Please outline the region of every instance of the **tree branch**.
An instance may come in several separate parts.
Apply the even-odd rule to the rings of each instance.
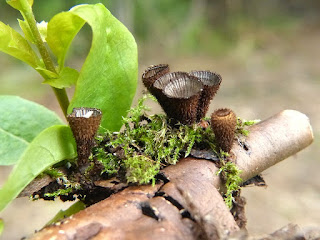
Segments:
[[[239,229],[232,215],[226,206],[218,190],[223,191],[223,184],[220,178],[216,173],[218,169],[212,161],[202,160],[191,158],[180,159],[179,164],[169,166],[162,170],[162,181],[154,186],[147,185],[143,186],[131,186],[92,206],[54,225],[44,228],[29,239],[50,239],[54,237],[62,239],[124,239],[218,239],[222,236],[238,231]],[[264,170],[307,147],[313,140],[313,133],[308,118],[302,113],[291,110],[286,110],[251,127],[249,137],[244,141],[244,145],[235,143],[232,150],[235,163],[242,171],[241,178],[245,181],[255,176]]]

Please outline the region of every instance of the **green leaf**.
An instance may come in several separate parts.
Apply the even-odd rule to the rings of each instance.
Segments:
[[[67,52],[73,39],[82,27],[84,25],[85,21],[79,17],[69,12],[63,12],[54,16],[49,22],[47,26],[47,42],[49,46],[53,53],[57,58],[58,63],[61,68],[64,66],[65,58]]]
[[[5,165],[14,164],[20,157],[23,152],[32,140],[42,131],[50,126],[63,124],[62,120],[53,112],[41,105],[21,98],[17,96],[0,96],[0,165]]]
[[[4,223],[2,219],[0,219],[0,237],[2,233],[4,228]]]
[[[44,21],[39,22],[41,23],[37,23],[37,27],[39,31],[41,38],[43,42],[46,42],[47,34],[47,25],[48,23]]]
[[[43,82],[43,83],[48,84],[56,88],[62,89],[63,88],[68,88],[76,84],[77,78],[78,80],[79,75],[78,71],[72,68],[66,67],[65,66],[59,74],[59,78],[53,79],[48,79]]]
[[[12,171],[9,177],[0,191],[0,212],[36,177],[43,171],[54,164],[55,164],[62,160],[76,158],[76,144],[74,140],[72,132],[69,126],[61,125],[55,125],[44,130],[33,140],[25,151]]]
[[[1,51],[14,57],[25,62],[34,68],[38,66],[42,66],[42,65],[39,59],[36,54],[30,46],[26,39],[23,37],[17,32],[9,26],[5,24],[2,22],[0,22],[0,51]]]
[[[7,3],[12,7],[20,11],[22,11],[21,0],[6,0]],[[33,4],[33,0],[27,0],[28,3],[31,8]]]
[[[27,22],[23,20],[18,19],[19,25],[22,30],[24,34],[26,39],[32,43],[35,43],[36,41]]]
[[[81,201],[77,201],[77,202],[70,206],[68,209],[64,210],[60,210],[46,225],[47,226],[52,225],[52,224],[57,222],[76,213],[86,208],[86,205]]]
[[[50,71],[43,67],[38,67],[34,69],[39,73],[40,73],[41,77],[42,75],[44,79],[54,79],[59,78],[59,75],[55,72]]]
[[[70,12],[86,21],[91,26],[93,34],[92,43],[90,51],[81,70],[76,86],[74,96],[68,108],[69,113],[76,107],[92,107],[101,109],[103,115],[101,123],[101,127],[114,131],[119,130],[122,125],[122,117],[126,116],[127,112],[130,107],[136,90],[138,70],[137,49],[136,43],[133,37],[126,27],[119,21],[100,3],[95,5],[80,5],[71,9]]]

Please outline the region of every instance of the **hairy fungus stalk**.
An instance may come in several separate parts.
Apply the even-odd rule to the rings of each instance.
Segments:
[[[220,86],[222,79],[220,75],[216,73],[209,71],[191,71],[189,74],[196,77],[200,79],[204,86],[200,97],[197,114],[197,119],[198,123],[202,118],[204,118],[208,110],[211,101],[214,97],[218,90]]]
[[[235,129],[237,124],[237,119],[235,114],[232,110],[225,108],[221,109],[218,109],[213,112],[211,116],[211,127],[215,135],[218,147],[225,152],[229,153],[232,147],[234,137],[235,133]]]
[[[74,108],[71,114],[68,115],[67,118],[77,144],[78,164],[80,171],[84,171],[88,166],[88,159],[91,153],[91,150],[94,145],[94,137],[99,127],[102,115],[101,110],[94,108]]]
[[[191,124],[196,121],[197,113],[197,108],[199,100],[203,85],[197,77],[191,76],[186,73],[180,72],[174,72],[165,75],[157,80],[154,85],[157,89],[162,89],[163,94],[165,95],[162,101],[161,105],[169,118],[173,119],[184,124]]]

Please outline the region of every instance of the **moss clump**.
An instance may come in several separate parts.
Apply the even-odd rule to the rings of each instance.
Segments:
[[[210,148],[215,150],[214,137],[210,128],[205,129],[195,124],[190,126],[176,123],[173,127],[165,115],[155,115],[149,116],[144,112],[149,109],[143,104],[147,97],[145,95],[138,103],[137,107],[130,110],[127,118],[122,119],[124,127],[121,132],[113,133],[106,130],[105,134],[97,137],[98,146],[93,151],[94,155],[93,158],[102,163],[104,167],[103,172],[111,175],[124,170],[126,178],[128,182],[146,183],[155,181],[154,177],[162,167],[171,164],[176,164],[179,158],[186,157],[190,154],[192,148],[196,146],[208,149]]]
[[[49,192],[44,194],[44,197],[49,198],[54,198],[60,196],[67,196],[71,193],[72,193],[77,190],[79,190],[81,189],[81,185],[79,183],[75,183],[71,181],[70,181],[65,177],[61,177],[58,179],[60,182],[62,186],[63,184],[63,188],[57,189],[57,190],[53,192]],[[37,198],[38,197],[34,196],[33,200],[37,200]]]
[[[155,185],[155,181],[154,177],[158,172],[160,168],[160,164],[155,162],[154,160],[144,155],[134,155],[134,156],[127,158],[129,159],[124,160],[124,165],[127,171],[126,172],[126,178],[128,182],[143,184],[145,184],[149,183],[150,179],[152,180],[152,184]]]
[[[233,205],[233,196],[234,192],[239,191],[241,187],[240,186],[242,180],[240,176],[241,170],[239,170],[235,164],[231,162],[226,162],[222,160],[221,162],[221,166],[217,174],[220,174],[222,178],[225,182],[226,189],[226,193],[224,195],[224,199],[227,206],[231,209]]]
[[[56,168],[52,167],[49,167],[38,176],[40,178],[44,176],[45,175],[47,175],[54,179],[56,179],[64,176],[64,173],[60,170]]]
[[[246,128],[249,126],[251,126],[261,121],[259,120],[246,120],[239,118],[237,118],[237,122],[236,131],[235,131],[237,136],[239,137],[240,135],[247,136],[249,135],[249,130]]]

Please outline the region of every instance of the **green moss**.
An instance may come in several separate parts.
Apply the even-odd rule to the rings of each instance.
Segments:
[[[70,181],[65,177],[60,177],[60,180],[63,182],[64,188],[58,189],[57,191],[50,193],[45,193],[44,196],[47,197],[55,197],[53,198],[60,196],[67,195],[75,190],[77,190],[81,189],[81,185],[79,183],[75,183],[71,181]],[[32,199],[35,200],[37,200],[37,198]]]
[[[160,162],[156,162],[150,158],[146,156],[142,155],[134,155],[134,156],[127,158],[129,159],[124,160],[124,165],[126,169],[126,177],[128,182],[143,184],[149,183],[151,179],[154,186],[155,182],[155,178],[154,177],[158,172],[160,168]]]
[[[240,177],[241,170],[239,170],[235,164],[231,162],[226,162],[222,160],[221,163],[222,165],[217,173],[221,176],[224,181],[225,181],[226,191],[224,198],[226,205],[231,209],[233,205],[233,193],[240,190],[240,185],[242,181]]]
[[[52,193],[45,193],[44,196],[47,197],[57,197],[63,195],[67,195],[73,191],[73,188],[69,187],[70,188],[63,189],[59,189],[56,191]]]
[[[249,134],[249,130],[246,128],[249,126],[251,126],[259,122],[261,120],[246,120],[238,118],[237,120],[236,133],[237,136],[241,135],[246,136],[250,135]]]
[[[120,166],[119,165],[118,160],[114,155],[106,153],[104,149],[97,147],[99,148],[95,148],[94,153],[95,159],[101,163],[102,163],[104,169],[103,169],[102,173],[107,173],[108,175],[112,175],[118,172]]]
[[[177,163],[179,158],[188,156],[195,145],[201,145],[202,148],[210,148],[215,150],[214,141],[214,137],[211,128],[204,129],[198,125],[186,126],[188,125],[177,124],[173,126],[169,124],[166,116],[158,114],[150,116],[146,114],[147,108],[144,103],[148,96],[145,96],[139,100],[137,107],[130,110],[128,116],[123,119],[124,129],[120,132],[114,133],[106,131],[104,135],[97,137],[98,146],[94,150],[94,158],[102,163],[104,167],[103,173],[113,174],[119,172],[119,169],[124,169],[126,173],[125,175],[128,182],[146,183],[155,181],[154,177],[159,171],[161,166],[164,166]]]
[[[53,178],[55,179],[60,177],[64,176],[63,172],[55,168],[51,167],[42,172],[42,174],[44,174],[48,175]]]

